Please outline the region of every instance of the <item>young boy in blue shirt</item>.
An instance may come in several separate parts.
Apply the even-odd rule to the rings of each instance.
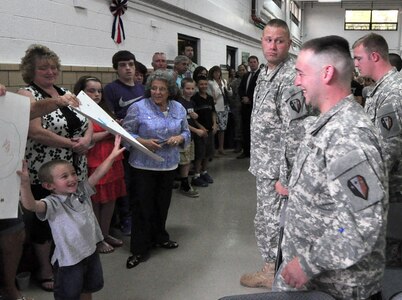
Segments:
[[[69,162],[62,160],[53,160],[42,165],[39,171],[39,177],[44,188],[51,190],[52,194],[38,201],[34,199],[31,189],[27,164],[23,162],[22,170],[16,172],[21,178],[21,202],[25,208],[36,213],[40,221],[48,220],[56,247],[51,261],[54,266],[55,280],[54,295],[55,299],[92,299],[91,294],[103,288],[103,276],[101,263],[95,245],[104,239],[93,211],[90,196],[97,192],[93,189],[97,183],[111,167],[116,157],[123,152],[125,148],[120,148],[121,136],[116,136],[113,150],[105,160],[86,181],[79,182],[74,168]]]

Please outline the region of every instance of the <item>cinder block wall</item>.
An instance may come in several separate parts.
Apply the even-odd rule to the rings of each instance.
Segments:
[[[104,85],[111,82],[117,78],[116,72],[113,68],[103,67],[70,66],[62,66],[62,68],[56,85],[66,88],[72,91],[75,83],[81,76],[88,75],[96,77],[100,79]],[[20,71],[19,64],[0,64],[0,82],[6,86],[8,91],[15,92],[20,88],[26,85],[22,79]]]

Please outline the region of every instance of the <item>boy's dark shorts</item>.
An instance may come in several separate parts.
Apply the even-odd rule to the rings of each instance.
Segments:
[[[54,268],[55,277],[54,296],[56,300],[76,300],[80,299],[80,293],[93,293],[102,289],[104,285],[102,266],[99,255],[96,251],[91,255],[75,265],[63,267],[59,267],[57,262],[55,263]]]
[[[195,159],[197,160],[201,160],[207,158],[213,157],[215,148],[214,145],[214,135],[212,132],[208,132],[208,136],[206,137],[202,137],[196,136],[194,137],[195,151]]]

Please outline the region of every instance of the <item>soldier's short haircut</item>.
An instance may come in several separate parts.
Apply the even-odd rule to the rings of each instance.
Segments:
[[[377,52],[383,59],[387,61],[389,60],[388,56],[389,50],[388,45],[384,37],[378,34],[374,33],[370,33],[358,39],[353,45],[353,49],[361,45],[364,47],[367,53]]]
[[[266,25],[266,27],[276,27],[284,29],[287,34],[287,35],[290,39],[290,31],[288,26],[286,22],[280,19],[271,19]]]
[[[350,52],[349,44],[347,40],[342,37],[333,35],[323,37],[310,40],[304,43],[301,50],[311,50],[317,55],[328,57],[331,61],[331,62],[337,69],[341,74],[341,76],[350,76],[350,81],[353,75],[354,65]],[[348,77],[345,78],[349,81]]]

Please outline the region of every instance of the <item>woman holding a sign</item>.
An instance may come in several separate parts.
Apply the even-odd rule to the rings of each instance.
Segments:
[[[72,163],[75,167],[80,180],[84,180],[87,176],[87,163],[85,154],[89,147],[92,137],[92,126],[84,117],[75,113],[68,107],[60,107],[57,110],[42,117],[31,120],[29,127],[26,154],[32,187],[35,199],[42,199],[48,195],[49,191],[43,188],[38,177],[38,170],[43,163],[55,159],[63,159]],[[46,46],[35,44],[29,47],[21,61],[21,71],[23,79],[28,85],[17,93],[31,98],[32,103],[50,98],[56,99],[66,97],[69,91],[55,85],[58,78],[61,66],[59,57]],[[42,289],[49,291],[53,290],[53,274],[50,262],[50,255],[52,235],[47,222],[39,221],[35,215],[31,225],[26,227],[31,229],[31,237],[38,260],[39,270],[36,275]]]
[[[130,150],[130,156],[129,160],[130,168],[128,192],[132,209],[132,226],[130,250],[132,254],[127,261],[126,268],[132,268],[149,258],[150,249],[155,246],[167,249],[173,249],[178,247],[178,243],[171,240],[165,226],[171,199],[174,176],[179,160],[179,147],[183,148],[190,142],[190,133],[187,122],[185,109],[181,104],[175,101],[171,101],[173,96],[177,94],[177,88],[173,77],[168,71],[158,70],[149,76],[146,84],[145,99],[136,102],[131,105],[123,122],[123,127],[139,142],[151,151],[162,157],[165,161],[157,161],[127,144],[126,148]]]

